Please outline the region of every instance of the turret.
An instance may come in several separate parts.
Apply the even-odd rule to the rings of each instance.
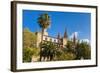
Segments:
[[[65,27],[65,30],[63,38],[63,46],[64,48],[67,44],[67,40],[68,36],[67,35],[67,31]]]
[[[73,40],[74,46],[76,43],[76,37],[74,33]]]
[[[57,36],[58,42],[59,44],[60,42],[60,34],[59,32]]]
[[[64,38],[67,38],[67,31],[65,27]]]

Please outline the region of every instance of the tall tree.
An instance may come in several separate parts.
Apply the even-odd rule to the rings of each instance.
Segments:
[[[38,21],[39,25],[42,29],[41,42],[43,41],[44,30],[48,28],[50,24],[51,20],[50,21],[50,17],[47,13],[43,13],[45,14],[41,14],[38,18]],[[41,55],[40,57],[40,62],[41,60]],[[41,53],[41,49],[42,49],[41,47],[40,51]]]
[[[89,43],[85,42],[82,42],[78,44],[76,48],[77,52],[77,59],[82,59],[80,58],[85,59],[91,59],[91,48]]]
[[[41,51],[42,53],[40,54],[44,57],[44,61],[47,56],[47,60],[54,60],[54,58],[56,51],[57,45],[54,43],[50,41],[44,41],[46,42],[42,42],[40,45],[40,47],[45,48]]]
[[[40,39],[44,40],[43,39],[44,30],[48,28],[50,24],[51,20],[50,21],[50,17],[47,13],[43,13],[45,14],[41,14],[38,18],[38,21],[39,25],[42,29],[42,38]]]

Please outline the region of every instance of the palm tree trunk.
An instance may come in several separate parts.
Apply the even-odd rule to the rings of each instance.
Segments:
[[[42,32],[41,37],[41,45],[43,42],[43,38],[44,32],[44,28],[42,28],[42,30],[41,34]],[[42,48],[40,48],[40,62],[42,58],[42,54],[41,54],[42,52]]]
[[[42,31],[41,42],[43,42],[43,38],[44,32],[44,28],[42,28]]]

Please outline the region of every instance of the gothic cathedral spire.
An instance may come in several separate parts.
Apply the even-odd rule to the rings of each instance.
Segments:
[[[74,33],[73,40],[74,45],[76,42],[76,35]]]
[[[57,36],[58,42],[59,44],[60,42],[60,34],[59,32]]]
[[[65,27],[65,30],[63,38],[63,46],[64,48],[67,44],[67,31]]]
[[[60,39],[60,33],[58,33],[57,38]]]
[[[67,29],[65,27],[64,38],[65,38],[69,37],[67,35]]]

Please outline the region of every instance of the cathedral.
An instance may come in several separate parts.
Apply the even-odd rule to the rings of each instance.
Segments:
[[[58,33],[59,34],[55,37],[49,36],[48,32],[45,30],[43,36],[43,41],[50,41],[54,43],[59,45],[61,47],[65,47],[67,44],[68,38],[67,34],[67,30],[65,29],[64,35],[61,37],[62,36]],[[36,45],[38,48],[40,43],[41,41],[42,36],[41,38],[42,34],[41,32],[36,32],[37,40],[36,38],[37,42],[36,40]]]

